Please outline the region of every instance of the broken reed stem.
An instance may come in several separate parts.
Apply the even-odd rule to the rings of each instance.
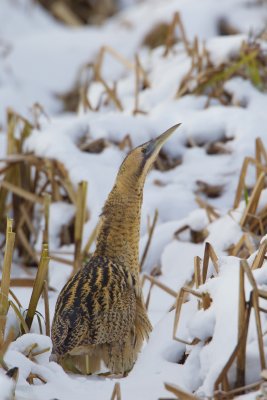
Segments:
[[[262,189],[264,188],[265,175],[262,171],[258,179],[251,195],[247,206],[240,221],[240,226],[243,227],[246,223],[249,217],[249,214],[255,214],[258,204]]]
[[[7,134],[7,154],[9,155],[15,153],[16,153],[15,139],[14,134],[16,126],[17,120],[17,116],[11,108],[8,108],[7,113],[7,127],[8,125]]]
[[[21,329],[23,333],[29,333],[29,330],[24,318],[20,310],[17,306],[13,301],[10,301],[9,303],[16,315],[16,316],[20,322],[21,326]]]
[[[252,297],[252,303],[254,308],[256,324],[257,329],[258,343],[260,359],[261,369],[262,370],[266,368],[264,349],[263,337],[261,321],[260,317],[259,302],[259,297],[258,292],[257,290],[253,290]]]
[[[232,399],[234,395],[242,394],[245,393],[258,390],[259,389],[261,384],[262,384],[262,380],[251,384],[249,384],[239,388],[230,390],[226,392],[227,391],[218,390],[213,393],[214,399]],[[235,396],[234,399],[236,398]]]
[[[177,295],[176,299],[175,312],[173,328],[173,337],[172,335],[173,340],[178,341],[178,342],[190,345],[195,344],[199,342],[199,339],[195,339],[194,338],[192,342],[189,342],[183,339],[177,338],[176,334],[178,327],[181,312],[182,306],[185,301],[185,295],[187,294],[191,294],[198,298],[203,300],[205,295],[206,296],[209,294],[201,293],[200,293],[190,288],[190,287],[185,286],[180,289],[180,290]]]
[[[140,90],[142,90],[145,88],[150,87],[150,84],[148,80],[147,75],[141,64],[138,54],[136,54],[135,59],[135,104],[133,112],[134,115],[138,114],[146,114],[146,112],[140,109],[139,108],[139,96]],[[143,80],[141,82],[141,75]]]
[[[206,211],[209,222],[212,222],[220,217],[220,215],[215,209],[215,208],[206,202],[198,196],[197,197],[196,195],[195,200],[200,207],[201,208],[202,208]]]
[[[0,365],[6,372],[8,371],[8,367],[4,360],[4,356],[9,346],[14,339],[14,330],[15,329],[11,328],[10,329],[5,340],[2,341],[2,343],[0,343]]]
[[[267,165],[267,153],[264,146],[262,141],[261,138],[257,137],[255,143],[255,157],[256,161],[260,164],[262,164],[262,158],[263,158],[266,165]],[[259,167],[257,165],[256,170],[256,178],[258,179],[261,171]]]
[[[158,280],[154,277],[150,275],[145,274],[143,277],[143,281],[142,285],[144,285],[144,283],[147,279],[151,284],[155,285],[170,295],[175,298],[177,297],[177,292],[167,286]]]
[[[226,377],[227,379],[227,374],[232,365],[236,358],[240,347],[242,348],[246,344],[248,331],[249,324],[251,311],[251,299],[250,301],[247,308],[246,306],[245,320],[244,324],[244,328],[240,339],[225,365],[215,382],[214,387],[214,392],[220,390],[220,385],[225,382]],[[241,265],[243,266],[242,262],[241,260]],[[224,386],[223,389],[224,391]]]
[[[111,400],[122,400],[121,394],[120,383],[116,382],[118,383],[115,383],[111,398]]]
[[[140,80],[140,75],[139,60],[138,55],[135,55],[135,97],[135,103],[133,113],[134,115],[138,113],[139,109],[139,98]]]
[[[203,262],[202,277],[202,282],[204,283],[206,282],[208,269],[209,263],[210,258],[213,263],[214,267],[214,268],[217,274],[219,273],[219,269],[218,258],[212,246],[209,242],[206,242],[205,246]]]
[[[248,234],[250,233],[244,233],[240,239],[234,247],[230,251],[230,255],[234,256],[238,256],[243,248],[246,248],[248,252],[249,256],[255,251],[254,243],[253,243],[250,235]],[[245,258],[244,255],[243,258]]]
[[[198,398],[194,395],[193,394],[186,391],[180,387],[174,384],[166,383],[164,383],[165,389],[175,395],[177,399],[184,400],[198,400]]]
[[[175,29],[177,25],[180,29],[181,39],[184,45],[186,51],[189,56],[191,52],[188,40],[186,36],[185,30],[179,12],[175,12],[172,20],[170,26],[169,24],[169,29],[168,34],[165,45],[165,51],[163,55],[165,57],[167,56],[174,42],[175,38]]]
[[[245,289],[244,282],[244,270],[240,263],[239,276],[239,298],[238,321],[238,342],[240,342],[241,340],[244,328],[246,309]],[[246,353],[246,343],[242,342],[242,347],[241,345],[237,355],[237,364],[236,379],[236,383],[235,387],[244,386],[245,382],[245,375]]]
[[[50,258],[48,256],[48,246],[45,244],[43,244],[42,249],[41,257],[38,268],[32,292],[28,310],[27,309],[27,314],[25,320],[29,330],[30,330],[34,316],[36,311],[37,305],[43,289],[44,282],[47,276],[48,271],[48,267]]]
[[[61,21],[68,25],[72,27],[77,27],[83,25],[83,23],[80,19],[71,9],[67,4],[67,3],[60,1],[55,1],[55,2],[51,4],[51,10],[53,15]]]
[[[113,88],[110,88],[104,79],[99,75],[96,76],[96,81],[100,82],[103,85],[110,100],[112,100],[115,105],[119,111],[123,111],[123,107],[121,102],[118,97],[116,90],[116,86],[115,83]]]
[[[2,187],[23,198],[33,203],[36,203],[43,204],[43,200],[42,198],[23,189],[22,188],[11,183],[6,181],[0,181],[0,187]]]
[[[51,198],[50,194],[46,193],[44,195],[44,213],[45,225],[43,233],[43,243],[47,244],[49,250],[49,224],[50,208]]]
[[[102,46],[100,50],[96,60],[95,67],[97,74],[101,75],[101,71],[104,59],[104,55],[107,53],[108,53],[115,58],[119,62],[123,65],[124,65],[126,69],[132,70],[134,69],[134,65],[131,62],[118,52],[116,50],[109,46]]]
[[[141,258],[140,265],[140,272],[142,272],[142,270],[145,260],[147,256],[148,252],[151,242],[152,238],[155,228],[158,218],[158,211],[156,208],[152,224],[149,231],[148,238],[143,254]]]
[[[49,336],[50,338],[50,317],[49,306],[48,289],[48,284],[46,280],[45,279],[43,286],[43,293],[45,312],[45,330],[46,336]]]
[[[10,278],[12,261],[12,257],[15,239],[15,234],[12,230],[12,220],[7,217],[6,236],[6,244],[3,264],[3,268],[1,286],[0,310],[0,343],[2,343],[4,336],[6,320],[6,315],[8,311],[9,305],[8,298],[10,287]]]
[[[248,167],[250,164],[254,166],[260,170],[261,171],[267,173],[267,166],[264,166],[258,162],[258,161],[251,157],[246,157],[244,160],[241,170],[237,189],[233,208],[237,208],[242,198],[242,194],[245,186],[245,179],[247,172]]]
[[[251,268],[252,270],[257,269],[262,267],[265,257],[265,256],[267,249],[267,239],[266,239],[261,243],[256,256],[254,260]]]
[[[98,230],[98,226],[99,228],[98,224],[97,224],[90,235],[86,244],[83,251],[83,257],[89,254],[90,249],[97,236]]]
[[[245,273],[253,289],[250,295],[250,299],[248,303],[245,303],[245,311],[244,308],[245,295],[244,290],[244,277],[240,274],[241,280],[240,289],[242,293],[240,295],[243,305],[239,305],[239,311],[241,307],[244,321],[241,328],[241,315],[239,315],[239,339],[236,346],[216,381],[214,385],[214,392],[218,391],[223,383],[228,372],[237,357],[239,365],[240,366],[245,369],[245,358],[246,346],[251,310],[252,306],[254,307],[258,339],[261,367],[263,370],[265,367],[265,360],[264,349],[260,316],[259,297],[267,298],[267,292],[258,289],[257,284],[250,268],[246,260],[242,260],[239,265]],[[245,373],[244,370],[239,372],[240,379]]]
[[[83,181],[79,183],[77,197],[77,202],[76,206],[77,206],[75,221],[75,230],[74,234],[75,238],[75,249],[73,269],[75,274],[81,266],[81,257],[82,253],[81,250],[83,233],[83,229],[86,215],[86,210],[87,188],[87,182]]]
[[[196,288],[200,288],[198,287],[203,283],[201,273],[201,261],[202,261],[200,257],[199,256],[195,256],[194,259],[194,276],[195,284]]]

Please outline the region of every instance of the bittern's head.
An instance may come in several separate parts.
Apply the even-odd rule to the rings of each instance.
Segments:
[[[140,187],[143,185],[147,174],[158,155],[160,150],[164,144],[169,138],[172,134],[179,126],[181,124],[177,124],[166,131],[156,138],[149,141],[137,147],[130,152],[123,162],[121,166],[119,171],[118,178],[130,185],[136,183],[140,185]]]

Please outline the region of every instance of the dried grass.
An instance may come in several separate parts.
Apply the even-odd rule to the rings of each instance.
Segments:
[[[45,244],[43,244],[41,257],[33,287],[29,305],[26,316],[25,320],[29,330],[30,330],[33,321],[34,315],[35,317],[38,302],[43,290],[45,280],[47,276],[48,270],[48,266],[50,258],[48,255],[48,246]]]
[[[97,2],[92,0],[85,1],[83,0],[34,0],[39,3],[54,17],[69,26],[80,26],[86,24],[98,24],[102,23],[105,19],[116,13],[117,9],[117,5],[116,1],[112,0],[98,0]]]
[[[206,94],[209,98],[217,98],[223,105],[231,104],[232,98],[230,94],[225,91],[224,87],[224,83],[231,78],[235,76],[240,76],[251,81],[251,83],[261,90],[265,90],[267,86],[266,73],[266,55],[256,41],[244,42],[241,47],[240,52],[226,63],[223,63],[218,66],[213,64],[203,43],[201,51],[197,38],[192,47],[186,49],[191,58],[191,67],[183,79],[177,91],[176,98],[180,97],[186,94]]]

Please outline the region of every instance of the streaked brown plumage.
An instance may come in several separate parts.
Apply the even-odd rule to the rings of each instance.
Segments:
[[[53,353],[57,360],[65,369],[86,374],[99,372],[102,361],[111,374],[124,374],[132,369],[143,342],[148,336],[152,328],[144,305],[139,278],[139,237],[141,209],[145,178],[161,147],[178,126],[176,125],[158,137],[134,149],[125,159],[120,168],[114,186],[107,199],[101,217],[96,249],[89,262],[76,273],[67,283],[62,290],[57,301],[52,328]]]

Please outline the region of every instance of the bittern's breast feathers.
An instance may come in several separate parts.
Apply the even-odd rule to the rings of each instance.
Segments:
[[[98,257],[92,257],[87,265],[76,273],[63,289],[58,299],[56,307],[52,330],[52,338],[54,345],[53,351],[59,355],[71,352],[75,348],[80,346],[101,344],[120,340],[128,335],[134,320],[136,309],[136,294],[140,289],[135,277],[124,266],[111,262],[105,257],[96,256]]]

